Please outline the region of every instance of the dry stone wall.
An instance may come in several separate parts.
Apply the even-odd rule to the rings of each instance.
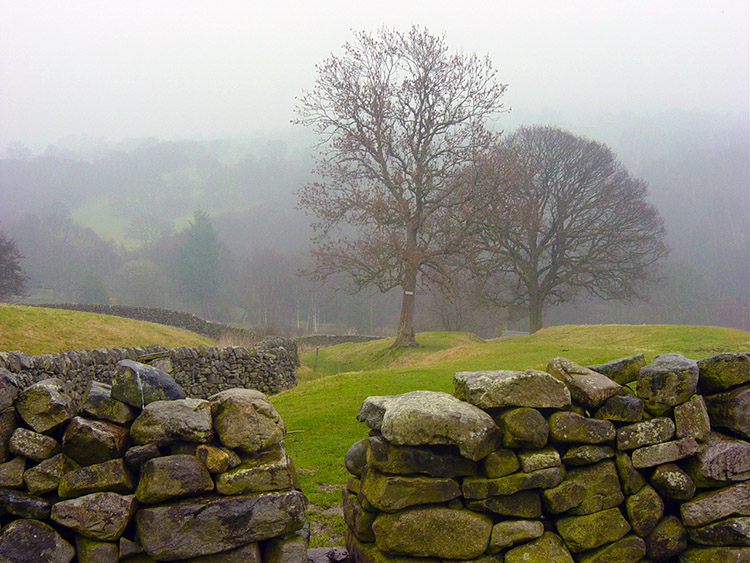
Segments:
[[[750,561],[750,354],[721,354],[695,362],[677,354],[663,354],[647,365],[641,354],[597,366],[583,367],[563,358],[552,359],[546,370],[461,372],[454,375],[453,394],[417,391],[395,396],[367,397],[356,416],[370,428],[370,436],[355,443],[346,454],[346,469],[352,474],[342,494],[349,553],[357,563],[383,561],[454,560],[506,563],[621,563],[677,561],[684,563],[741,563]]]
[[[129,360],[122,360],[110,385],[92,381],[79,404],[65,392],[63,381],[49,378],[24,388],[16,376],[0,368],[0,561],[7,563],[36,562],[61,563],[88,563],[176,561],[227,563],[303,563],[310,535],[305,514],[307,501],[299,489],[294,467],[284,448],[285,425],[263,393],[248,389],[228,389],[204,399],[188,398],[166,372]]]
[[[234,347],[190,347],[168,348],[156,346],[86,350],[72,350],[55,354],[31,355],[20,352],[0,352],[0,367],[15,373],[24,387],[47,378],[59,378],[66,382],[73,397],[79,398],[91,380],[107,383],[111,382],[118,362],[125,359],[149,363],[169,373],[188,395],[198,398],[205,398],[223,390],[236,387],[251,388],[270,394],[294,387],[296,383],[296,367],[299,363],[296,341],[292,339],[271,338],[260,342],[252,348]]]

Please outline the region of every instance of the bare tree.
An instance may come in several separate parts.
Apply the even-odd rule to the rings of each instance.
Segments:
[[[498,83],[490,61],[473,55],[450,54],[443,36],[434,36],[415,26],[406,34],[382,28],[377,34],[357,33],[353,42],[345,44],[343,56],[331,55],[319,68],[315,87],[300,98],[297,123],[311,126],[319,136],[321,151],[315,172],[323,179],[300,190],[300,205],[316,216],[313,255],[317,264],[312,274],[322,279],[346,272],[356,291],[374,285],[383,293],[399,286],[403,290],[400,320],[394,347],[415,346],[414,329],[415,296],[418,285],[447,284],[450,278],[445,259],[458,252],[468,235],[468,223],[461,214],[473,192],[458,178],[497,138],[485,128],[486,121],[502,110],[501,98],[506,86]]]
[[[571,301],[581,290],[606,299],[642,298],[644,288],[657,279],[656,264],[669,253],[664,241],[663,221],[655,207],[648,203],[646,183],[632,177],[607,146],[556,128],[537,126],[520,129],[504,139],[491,159],[486,160],[484,195],[476,209],[481,245],[485,252],[484,274],[494,302],[507,307],[525,307],[528,311],[531,333],[541,329],[543,305]]]

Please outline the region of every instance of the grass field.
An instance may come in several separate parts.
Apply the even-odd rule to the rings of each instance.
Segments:
[[[51,353],[74,349],[84,349],[154,345],[160,345],[168,347],[185,346],[212,346],[215,342],[210,338],[180,329],[164,325],[139,321],[107,315],[15,305],[0,304],[0,350],[5,351],[17,350],[31,354]]]
[[[355,418],[361,402],[369,395],[396,394],[418,389],[450,392],[453,373],[464,370],[543,368],[552,357],[563,356],[582,364],[598,363],[639,352],[651,360],[657,353],[678,352],[695,359],[726,351],[750,351],[750,333],[714,327],[656,325],[651,326],[596,325],[551,327],[529,336],[510,337],[484,341],[468,333],[426,333],[418,335],[421,348],[398,351],[389,350],[390,339],[358,344],[344,344],[319,350],[316,370],[312,371],[316,352],[303,352],[298,386],[271,398],[290,431],[286,440],[288,450],[298,469],[303,490],[311,502],[310,518],[313,529],[313,545],[341,545],[344,528],[339,511],[341,495],[340,490],[348,476],[343,466],[344,455],[351,444],[367,435],[368,429]]]

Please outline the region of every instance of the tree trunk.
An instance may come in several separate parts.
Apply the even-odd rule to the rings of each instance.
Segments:
[[[409,271],[405,276],[402,286],[403,294],[400,319],[397,336],[391,348],[412,347],[418,346],[415,338],[414,327],[414,319],[416,284],[416,271]]]
[[[536,296],[532,295],[531,294],[529,304],[529,332],[533,334],[543,327],[542,312],[543,304],[543,300]]]

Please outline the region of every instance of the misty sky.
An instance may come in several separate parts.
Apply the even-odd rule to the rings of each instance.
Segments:
[[[105,1],[0,0],[0,151],[11,141],[41,148],[69,134],[116,139],[151,136],[163,139],[241,137],[288,128],[297,95],[314,83],[314,66],[351,37],[351,30],[374,30],[383,25],[406,30],[412,23],[426,26],[432,33],[446,33],[449,44],[464,51],[490,55],[502,81],[509,86],[504,102],[514,110],[506,122],[512,125],[573,116],[694,110],[725,116],[748,113],[749,81],[748,0],[639,0],[391,1],[323,0],[292,2],[156,0]]]

